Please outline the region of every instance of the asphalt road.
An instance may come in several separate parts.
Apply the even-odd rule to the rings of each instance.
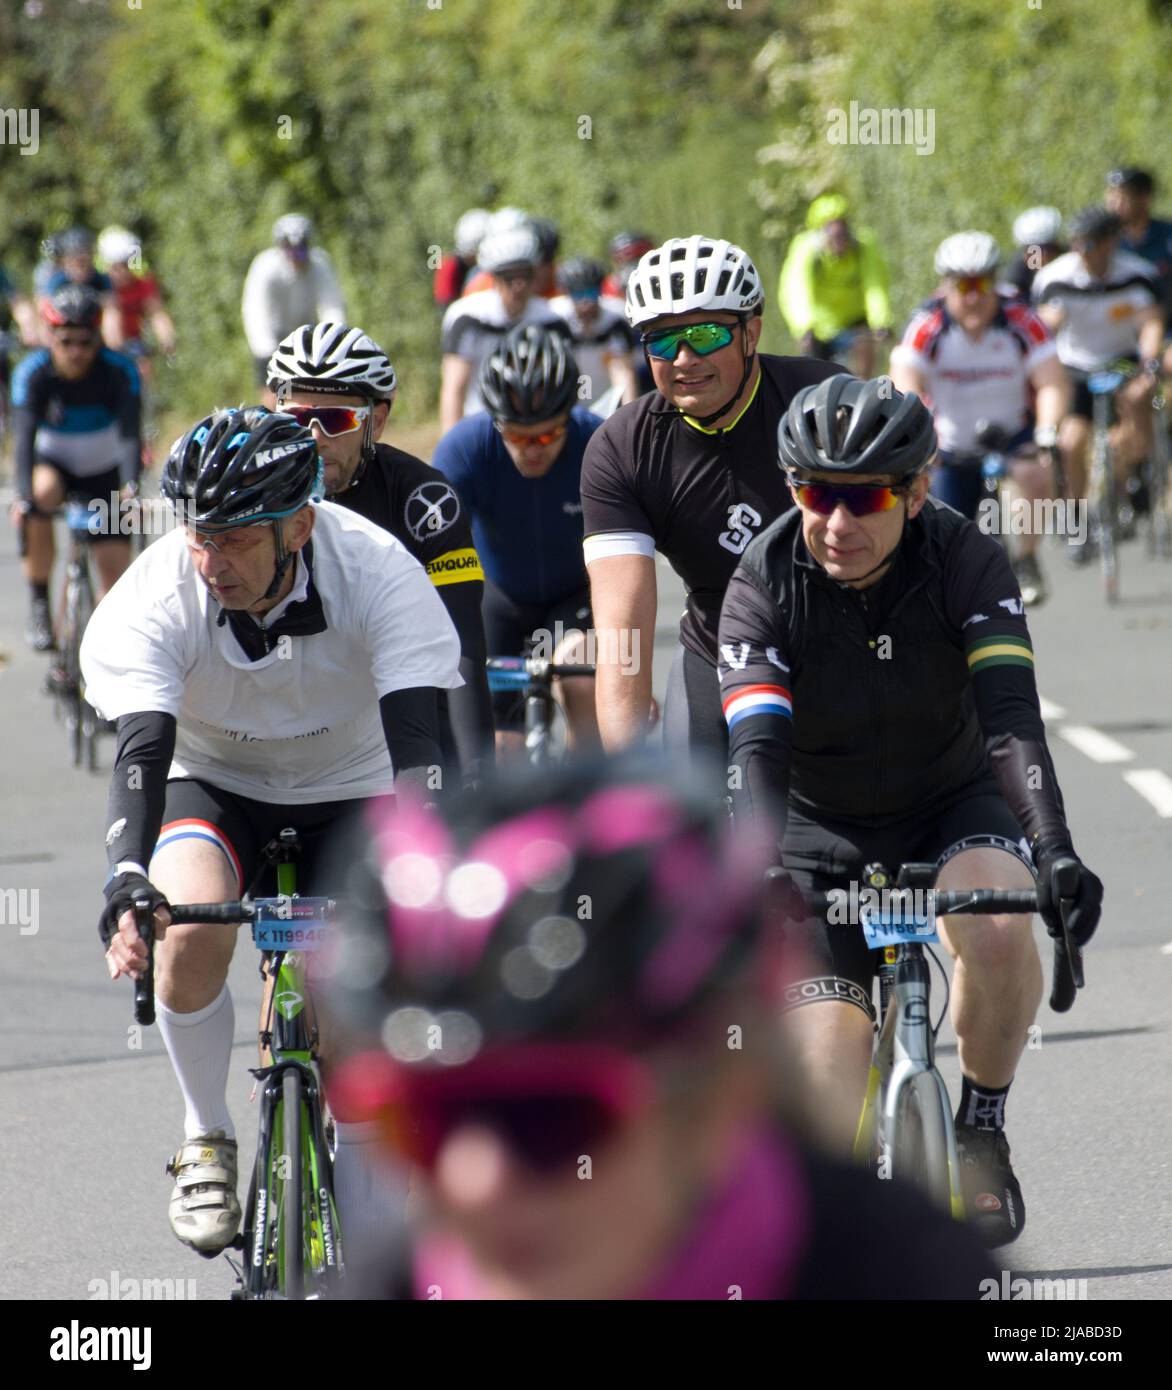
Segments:
[[[1041,1012],[1039,1046],[1026,1051],[1008,1106],[1008,1131],[1030,1214],[1027,1231],[1012,1251],[1013,1269],[1046,1278],[1086,1278],[1088,1298],[1172,1298],[1172,1060],[1168,1005],[1172,984],[1172,808],[1172,565],[1148,562],[1133,543],[1123,556],[1123,601],[1114,612],[1105,608],[1095,570],[1076,572],[1048,553],[1056,594],[1031,620],[1051,742],[1077,844],[1107,885],[1106,916],[1087,956],[1088,987],[1067,1016]],[[64,732],[39,688],[46,662],[23,646],[24,596],[11,531],[0,533],[0,740],[4,793],[0,861],[2,967],[0,971],[0,1166],[5,1178],[0,1214],[0,1297],[85,1299],[125,1280],[171,1279],[181,1297],[224,1298],[234,1282],[224,1259],[206,1263],[175,1242],[165,1220],[170,1181],[163,1168],[181,1138],[182,1105],[157,1031],[133,1032],[129,985],[107,981],[95,928],[105,864],[102,844],[106,779],[71,770]],[[257,1119],[248,1099],[259,987],[253,951],[243,937],[231,971],[237,1034],[229,1096],[247,1166]],[[683,591],[663,561],[654,686],[661,697]],[[960,1080],[946,1025],[941,1065],[955,1097]]]

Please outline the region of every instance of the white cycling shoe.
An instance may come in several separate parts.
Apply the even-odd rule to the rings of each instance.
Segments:
[[[179,1240],[207,1258],[215,1257],[232,1243],[240,1226],[241,1208],[236,1194],[237,1178],[237,1144],[218,1130],[184,1142],[165,1170],[177,1179],[169,1203],[169,1218],[172,1230]]]

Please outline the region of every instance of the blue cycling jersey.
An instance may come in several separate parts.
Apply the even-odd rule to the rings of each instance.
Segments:
[[[547,474],[537,479],[523,478],[514,465],[488,413],[468,415],[441,439],[430,463],[448,479],[471,518],[474,542],[487,578],[518,604],[550,604],[588,584],[582,550],[583,530],[580,484],[581,462],[588,440],[603,421],[579,406],[571,411],[564,448]]]

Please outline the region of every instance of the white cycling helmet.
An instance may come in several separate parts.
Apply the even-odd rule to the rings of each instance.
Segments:
[[[1054,244],[1058,241],[1062,224],[1062,213],[1054,206],[1038,206],[1026,210],[1016,218],[1013,224],[1012,233],[1015,244],[1019,247],[1034,245],[1043,246]]]
[[[317,392],[361,395],[376,401],[391,400],[397,384],[394,368],[381,348],[360,329],[334,323],[302,324],[281,342],[267,364],[267,384],[276,393],[282,384]]]
[[[530,225],[530,218],[528,213],[518,207],[506,206],[492,214],[488,231],[492,234],[513,230]]]
[[[98,236],[96,249],[98,259],[106,266],[128,263],[141,254],[141,242],[125,227],[111,226],[104,229]]]
[[[485,209],[475,208],[464,213],[458,220],[455,227],[454,240],[456,253],[462,258],[471,258],[476,256],[480,245],[488,231],[493,216]]]
[[[540,245],[536,234],[529,226],[525,225],[504,231],[490,231],[480,245],[478,258],[481,269],[494,274],[510,266],[537,266],[541,259]]]
[[[300,245],[309,243],[313,235],[313,226],[309,217],[297,213],[284,215],[276,220],[272,228],[272,239],[275,245]]]
[[[626,285],[626,317],[633,328],[659,317],[698,310],[749,313],[761,306],[764,298],[759,274],[745,250],[727,241],[698,235],[673,239],[641,256]]]
[[[990,234],[977,231],[965,231],[946,238],[937,249],[935,257],[935,271],[941,275],[975,276],[992,273],[1000,263],[1001,255],[997,242]]]

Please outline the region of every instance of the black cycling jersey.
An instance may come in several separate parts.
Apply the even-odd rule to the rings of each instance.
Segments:
[[[470,520],[455,491],[441,473],[410,454],[388,445],[376,444],[375,453],[353,485],[329,500],[351,509],[393,534],[427,570],[459,635],[461,650],[460,673],[466,683],[459,689],[440,692],[441,726],[446,752],[454,751],[466,779],[476,779],[484,764],[491,765],[494,734],[485,663],[487,655],[481,612],[484,574],[472,538]]]
[[[720,675],[723,710],[730,729],[729,762],[740,771],[731,778],[734,809],[750,813],[759,800],[783,821],[787,801],[809,816],[879,826],[915,812],[927,815],[964,789],[988,781],[990,769],[1031,845],[1041,838],[1069,841],[1060,791],[1046,743],[1034,678],[1033,654],[1019,588],[1002,547],[953,510],[930,498],[909,525],[890,572],[864,592],[836,582],[812,559],[802,536],[800,512],[782,517],[752,543],[729,585],[720,619]]]
[[[718,620],[723,593],[738,561],[755,534],[792,505],[785,478],[778,464],[777,430],[783,414],[798,391],[844,369],[834,364],[760,354],[761,378],[750,405],[732,428],[717,432],[694,427],[658,392],[642,397],[613,414],[593,436],[584,455],[581,484],[585,536],[611,532],[635,532],[650,536],[688,587],[687,608],[679,629],[682,645],[715,664]]]

